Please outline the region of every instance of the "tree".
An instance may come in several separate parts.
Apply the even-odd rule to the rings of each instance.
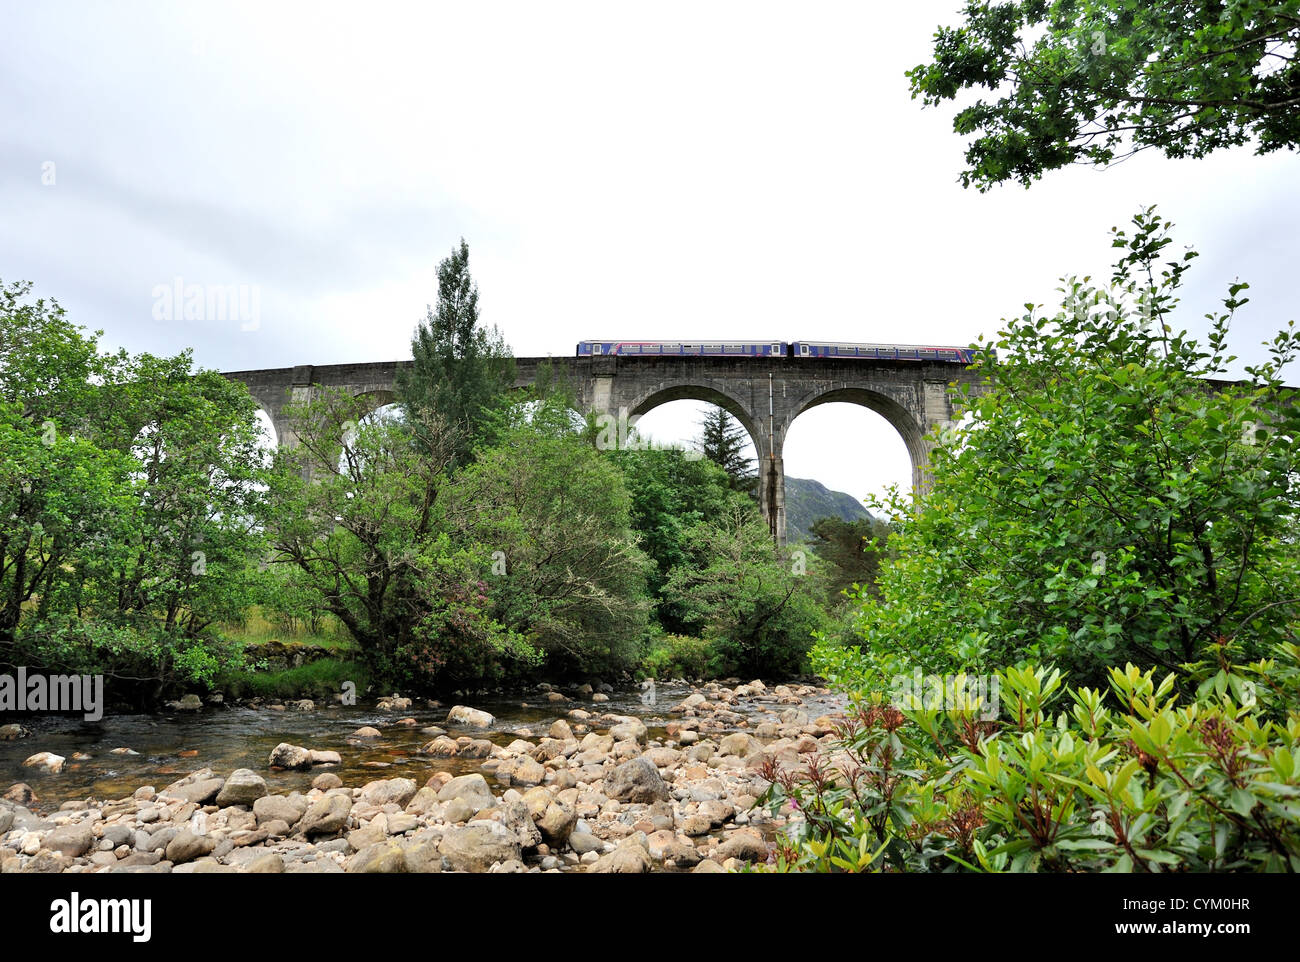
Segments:
[[[813,538],[809,545],[819,558],[826,562],[829,599],[830,606],[839,605],[853,586],[859,586],[869,594],[876,593],[875,581],[879,570],[883,548],[890,534],[889,524],[874,518],[861,518],[849,521],[833,516],[816,519],[811,528]]]
[[[514,384],[514,358],[495,327],[485,328],[479,325],[478,290],[469,272],[469,249],[464,239],[438,266],[438,298],[436,311],[430,306],[412,341],[413,363],[409,371],[398,371],[397,392],[417,431],[426,420],[418,412],[430,412],[452,440],[450,469],[470,461],[474,444],[482,439],[491,412],[509,403],[507,393]]]
[[[620,468],[630,497],[630,523],[640,539],[640,546],[655,564],[649,575],[650,589],[656,604],[656,617],[662,627],[674,632],[686,629],[680,598],[664,590],[669,571],[687,560],[687,533],[691,527],[703,521],[727,517],[738,508],[755,513],[755,503],[731,489],[731,480],[719,466],[707,458],[695,458],[678,449],[646,446],[607,452]]]
[[[934,39],[934,60],[908,71],[912,93],[929,106],[956,99],[962,91],[987,88],[997,99],[977,101],[959,110],[952,125],[958,134],[976,136],[967,149],[962,184],[984,190],[1012,178],[1027,186],[1046,172],[1078,161],[1106,165],[1121,156],[1152,147],[1171,158],[1197,157],[1254,139],[1257,154],[1295,148],[1300,141],[1300,62],[1295,53],[1300,34],[1300,0],[1245,0],[1228,4],[1213,0],[1157,0],[1138,4],[1119,0],[1048,2],[1041,0],[995,3],[967,0],[963,26],[939,28]]]
[[[485,673],[516,642],[487,616],[480,587],[486,572],[483,553],[452,542],[447,533],[441,500],[448,483],[446,472],[458,437],[426,409],[417,409],[413,419],[364,419],[364,401],[340,392],[327,392],[288,411],[300,440],[297,448],[279,451],[270,491],[277,509],[267,521],[277,563],[296,566],[325,609],[338,618],[359,645],[370,669],[385,679],[437,684],[447,668],[470,662],[482,665]],[[309,479],[303,469],[308,463],[316,467]]]
[[[969,427],[942,440],[930,459],[933,484],[926,498],[910,506],[894,498],[901,522],[890,542],[898,557],[881,570],[880,597],[863,605],[865,665],[887,677],[900,669],[951,670],[966,665],[1010,666],[1024,659],[1051,659],[1086,684],[1104,681],[1103,666],[1129,661],[1190,677],[1189,664],[1214,662],[1231,640],[1250,661],[1289,636],[1300,604],[1300,562],[1295,553],[1300,413],[1279,372],[1300,350],[1300,335],[1291,324],[1269,344],[1269,360],[1246,368],[1251,378],[1240,383],[1217,380],[1230,362],[1226,333],[1247,285],[1236,282],[1212,322],[1206,347],[1166,324],[1194,251],[1169,258],[1169,225],[1148,209],[1135,217],[1133,236],[1117,230],[1114,245],[1123,249],[1108,289],[1067,277],[1060,311],[1049,318],[1033,310],[1008,322],[996,341],[997,359],[982,350],[978,369],[988,378],[984,393],[967,399]]]
[[[493,616],[506,628],[524,638],[547,658],[547,667],[561,673],[599,674],[627,669],[635,663],[645,636],[650,605],[645,579],[651,564],[637,545],[630,523],[631,502],[616,463],[583,441],[561,395],[542,400],[527,420],[508,429],[493,447],[481,450],[477,461],[460,472],[448,493],[447,517],[468,543],[479,545],[491,572],[485,589]]]
[[[728,475],[735,490],[752,491],[756,477],[753,461],[744,452],[749,439],[746,430],[737,423],[727,411],[719,406],[713,406],[705,415],[696,444],[704,457],[721,467]]]
[[[803,671],[814,634],[828,627],[818,597],[818,583],[808,573],[807,560],[798,549],[781,549],[773,543],[768,528],[749,507],[736,506],[723,517],[705,520],[691,527],[686,534],[686,560],[671,571],[664,594],[681,599],[688,623],[710,641],[725,661],[724,670],[752,673],[768,677],[788,676]]]
[[[256,443],[255,404],[245,389],[213,372],[195,371],[188,351],[173,358],[99,354],[95,337],[72,325],[56,302],[26,301],[31,284],[0,286],[0,452],[0,646],[25,662],[68,671],[100,673],[147,685],[144,698],[158,695],[160,682],[210,680],[222,654],[207,628],[248,604],[253,586],[249,563],[262,549],[255,522],[260,514],[262,457]]]

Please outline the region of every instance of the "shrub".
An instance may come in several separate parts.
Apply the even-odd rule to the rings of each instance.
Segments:
[[[860,702],[829,755],[813,755],[801,770],[769,762],[764,774],[772,783],[762,801],[795,817],[770,868],[779,871],[988,871],[1294,872],[1300,870],[1300,705],[1297,692],[1300,646],[1287,643],[1277,647],[1277,657],[1236,668],[1228,660],[1204,678],[1196,697],[1182,702],[1170,673],[1160,680],[1130,665],[1109,670],[1109,693],[1089,688],[1067,689],[1059,671],[1034,665],[999,673],[1001,712],[988,719],[982,705],[941,708],[890,704],[880,692]]]

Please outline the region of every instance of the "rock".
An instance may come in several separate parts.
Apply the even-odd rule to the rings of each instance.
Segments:
[[[312,780],[312,788],[327,792],[342,786],[342,781],[340,777],[333,773],[323,773]]]
[[[483,776],[479,774],[468,774],[451,779],[438,793],[438,799],[443,802],[448,802],[454,799],[462,799],[478,812],[495,806],[496,800]]]
[[[553,801],[548,806],[536,824],[546,842],[557,849],[568,841],[577,822],[577,814],[575,809],[558,801]]]
[[[312,764],[310,752],[304,748],[286,743],[279,743],[270,754],[268,762],[269,766],[290,770],[300,770],[310,768]]]
[[[723,859],[734,858],[743,861],[766,861],[768,854],[768,848],[758,831],[751,829],[743,829],[732,834],[718,849],[718,857]]]
[[[639,741],[647,736],[647,728],[640,720],[630,716],[621,716],[617,724],[609,728],[609,734],[616,742],[627,740]]]
[[[598,859],[589,869],[589,873],[604,874],[610,873],[619,874],[633,874],[649,872],[654,867],[649,852],[636,836],[632,836],[619,843],[614,851]]]
[[[416,781],[408,778],[396,778],[370,782],[361,789],[360,802],[382,807],[388,804],[393,804],[403,808],[413,799],[417,792]]]
[[[414,840],[407,844],[405,851],[405,865],[407,873],[434,873],[441,872],[442,866],[442,857],[438,850],[440,838],[425,838],[418,840]]]
[[[510,775],[510,779],[513,784],[532,786],[540,784],[545,778],[546,771],[540,763],[528,757],[520,758]]]
[[[13,824],[15,817],[14,811],[6,806],[0,806],[0,835],[3,835],[9,831]]]
[[[474,821],[463,827],[451,827],[446,830],[439,845],[438,850],[453,870],[472,872],[487,872],[495,863],[521,859],[521,850],[518,839],[501,823],[489,821]]]
[[[29,757],[22,763],[23,767],[40,768],[50,774],[59,774],[63,769],[66,758],[62,756],[46,751],[35,754]]]
[[[251,806],[259,799],[268,794],[267,784],[261,776],[248,769],[240,769],[233,772],[226,780],[216,797],[215,804],[222,808],[234,805]]]
[[[309,759],[312,765],[337,764],[341,764],[341,757],[337,751],[326,751],[308,750]]]
[[[465,706],[457,705],[450,710],[446,720],[450,724],[458,724],[472,727],[485,728],[489,727],[495,723],[495,717],[486,712]]]
[[[91,850],[94,843],[94,838],[88,825],[84,824],[62,826],[49,833],[42,841],[42,846],[47,849],[76,859]]]
[[[736,732],[721,739],[718,750],[719,755],[728,756],[746,757],[756,752],[761,752],[763,748],[762,744],[753,736],[743,732]]]
[[[103,839],[115,847],[126,844],[133,844],[135,834],[132,828],[126,824],[119,823],[117,824],[104,826],[102,834]]]
[[[692,871],[693,874],[716,874],[720,873],[725,874],[726,870],[718,863],[711,859],[706,859],[698,863]]]
[[[30,731],[17,724],[7,724],[0,727],[0,741],[11,741],[30,736]]]
[[[217,842],[215,838],[205,835],[197,835],[187,829],[177,834],[166,845],[166,859],[174,864],[181,864],[210,854],[216,846]]]
[[[407,869],[404,848],[399,842],[391,839],[366,846],[347,861],[345,872],[352,874],[386,874],[405,873]]]
[[[601,693],[597,693],[592,696],[593,703],[599,703],[608,702],[609,699],[607,694]]]
[[[406,711],[410,709],[412,704],[411,699],[399,696],[395,694],[389,697],[381,699],[377,704],[377,709],[381,711]]]
[[[28,784],[19,782],[11,785],[2,798],[22,806],[29,806],[39,800]]]
[[[321,834],[328,835],[337,833],[344,828],[352,806],[351,800],[343,794],[333,793],[317,799],[305,813],[299,827],[300,831],[305,835]]]
[[[502,802],[501,809],[504,825],[514,833],[523,851],[536,848],[543,842],[543,834],[530,815],[528,808],[524,803],[517,799]]]
[[[369,726],[364,726],[354,732],[351,737],[369,739],[382,737],[381,733],[379,730]]]
[[[636,758],[619,766],[604,779],[604,794],[614,799],[638,803],[649,803],[657,801],[667,801],[671,798],[669,789],[656,768],[650,761],[644,758]]]
[[[314,702],[310,699],[300,699],[302,700],[290,701],[287,706],[290,710],[306,712],[314,711],[316,707]]]
[[[199,696],[193,693],[184,695],[179,701],[170,703],[176,710],[185,711],[198,711],[202,709],[202,702]]]
[[[308,800],[300,795],[287,796],[277,795],[266,795],[253,801],[253,811],[259,826],[264,826],[271,822],[279,820],[285,823],[287,827],[291,827],[299,822],[305,814],[309,806]]]
[[[568,842],[571,849],[580,856],[584,856],[589,853],[599,853],[603,848],[604,843],[598,838],[586,830],[581,831],[575,830],[569,835]]]
[[[388,816],[387,825],[387,831],[389,835],[403,835],[416,829],[419,825],[418,819],[413,815],[402,813],[395,813]]]
[[[285,868],[282,857],[275,853],[268,853],[257,858],[248,864],[247,871],[252,874],[279,874],[284,872]]]
[[[550,737],[562,741],[569,739],[573,737],[572,729],[568,722],[563,719],[559,719],[550,726],[549,733]]]
[[[443,735],[435,738],[421,747],[419,753],[441,758],[450,758],[456,755],[459,747],[457,742],[451,738]]]
[[[478,811],[475,805],[463,798],[455,798],[443,805],[442,816],[445,822],[449,824],[464,823],[474,818]]]
[[[434,810],[438,804],[438,789],[428,786],[419,789],[406,806],[405,811],[415,815],[424,815]]]
[[[678,837],[670,828],[653,832],[647,839],[647,846],[651,857],[666,861],[670,860],[680,867],[689,867],[698,863],[701,857],[688,839]]]
[[[197,806],[211,802],[218,794],[224,785],[225,779],[218,776],[209,768],[203,768],[190,774],[166,787],[159,794],[167,797],[179,799]]]

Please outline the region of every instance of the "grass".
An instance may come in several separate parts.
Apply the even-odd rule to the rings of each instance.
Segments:
[[[295,631],[288,631],[269,620],[257,605],[247,609],[243,624],[229,624],[221,626],[221,633],[224,638],[242,647],[258,645],[276,641],[289,645],[317,646],[344,653],[357,649],[353,640],[336,618],[328,617],[323,621],[321,630],[314,633],[302,628]]]
[[[231,698],[246,698],[258,697],[275,700],[306,698],[323,700],[343,691],[344,683],[351,682],[357,693],[364,692],[370,683],[369,671],[359,659],[347,659],[323,658],[316,661],[282,671],[237,670],[219,673],[215,684]]]

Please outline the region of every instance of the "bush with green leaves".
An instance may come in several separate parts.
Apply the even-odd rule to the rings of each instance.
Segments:
[[[799,549],[776,546],[767,527],[752,506],[737,506],[725,515],[696,524],[686,531],[685,561],[672,569],[664,589],[665,596],[675,598],[684,612],[684,620],[713,645],[723,673],[742,673],[771,678],[792,676],[806,671],[808,652],[817,633],[825,631],[829,623],[820,600],[823,590],[814,562]]]
[[[641,662],[638,673],[640,677],[651,677],[662,680],[680,678],[689,680],[720,677],[725,674],[726,660],[714,642],[698,637],[666,633],[652,641]]]
[[[1067,687],[1059,670],[1031,665],[998,673],[1000,712],[988,712],[991,703],[893,704],[881,691],[860,701],[832,750],[796,766],[770,761],[762,773],[772,782],[762,802],[793,819],[768,869],[778,871],[1177,872],[1300,872],[1300,645],[1279,644],[1274,657],[1238,667],[1225,662],[1224,675],[1239,679],[1234,687],[1208,671],[1196,696],[1186,700],[1175,691],[1174,677],[1128,666],[1109,670],[1109,690]]]
[[[1168,320],[1194,251],[1172,253],[1169,225],[1149,210],[1137,215],[1132,235],[1116,230],[1113,244],[1122,251],[1109,287],[1067,278],[1060,312],[1046,317],[1033,309],[1009,322],[975,367],[987,379],[982,393],[963,399],[969,415],[961,428],[939,436],[930,458],[931,490],[913,503],[896,496],[882,509],[899,520],[889,545],[895,557],[880,570],[879,596],[863,599],[860,654],[823,645],[820,668],[850,683],[919,668],[940,671],[1015,664],[1023,659],[1053,661],[1086,683],[1104,683],[1105,666],[1128,661],[1184,674],[1184,664],[1201,661],[1224,638],[1234,638],[1253,659],[1287,637],[1300,597],[1300,554],[1295,551],[1300,470],[1300,408],[1281,371],[1300,351],[1300,335],[1291,324],[1268,345],[1267,357],[1240,383],[1220,380],[1234,360],[1227,347],[1228,323],[1245,302],[1242,283],[1232,284],[1222,312],[1211,314],[1207,344],[1171,330]]]

